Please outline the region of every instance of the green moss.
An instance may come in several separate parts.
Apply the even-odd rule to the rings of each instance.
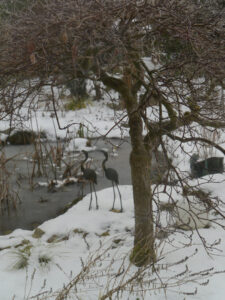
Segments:
[[[70,111],[69,110],[73,111],[81,109],[86,108],[86,103],[83,101],[73,101],[73,100],[65,104],[65,106],[64,106],[66,111]]]
[[[32,243],[28,240],[26,239],[25,239],[23,239],[21,243],[23,244],[21,245],[28,245]]]
[[[29,259],[31,254],[31,249],[33,246],[33,245],[29,243],[31,242],[27,240],[23,240],[21,244],[17,246],[25,245],[24,247],[16,250],[15,253],[18,258],[18,259],[12,268],[17,270],[27,268],[29,263]]]
[[[0,251],[7,249],[10,249],[11,247],[12,246],[8,246],[0,248]]]
[[[26,255],[29,256],[31,255],[31,248],[34,247],[30,244],[26,246],[22,249],[20,251]]]
[[[67,235],[62,237],[58,240],[60,241],[58,242],[65,241],[69,240],[69,236]]]
[[[58,214],[59,215],[63,214],[67,211],[72,207],[77,204],[77,203],[83,199],[83,197],[81,196],[75,199],[70,203],[65,206]]]
[[[49,243],[53,243],[59,240],[59,236],[55,234],[51,236],[47,241]]]
[[[116,239],[112,241],[116,244],[118,244],[122,241],[124,240],[122,239]]]
[[[13,145],[23,145],[32,144],[37,137],[38,139],[39,134],[35,133],[34,131],[24,130],[19,130],[9,136],[6,141]],[[40,135],[41,138],[45,138],[46,136],[47,135],[43,132],[41,132]]]
[[[86,233],[84,230],[77,228],[73,230],[73,232],[78,234],[82,234]]]
[[[95,234],[99,237],[105,237],[110,235],[109,231],[106,231],[100,234],[96,234],[98,233]]]
[[[62,241],[68,240],[70,238],[66,235],[67,236],[60,236],[56,234],[52,235],[47,241],[49,243],[58,243]]]
[[[21,254],[18,261],[17,260],[16,264],[12,267],[17,270],[23,269],[27,267],[28,267],[29,259],[26,255],[23,255]]]
[[[135,265],[138,267],[142,267],[143,266],[148,265],[155,262],[156,260],[156,256],[154,250],[152,250],[148,248],[143,246],[142,243],[137,243],[139,244],[135,245],[130,255],[130,261]]]
[[[36,228],[32,236],[34,238],[39,238],[44,234],[46,233],[41,229],[40,228]]]
[[[101,234],[99,235],[102,237],[109,236],[110,235],[109,231],[106,231]]]
[[[79,98],[79,99],[75,97],[67,97],[67,103],[65,103],[64,107],[66,111],[70,111],[69,110],[73,111],[85,108],[86,108],[88,104],[89,106],[91,103],[91,99],[88,97]]]

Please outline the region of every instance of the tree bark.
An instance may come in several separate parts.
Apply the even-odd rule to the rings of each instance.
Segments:
[[[152,194],[150,182],[150,175],[152,152],[152,147],[146,144],[145,143],[142,133],[142,120],[138,111],[133,111],[130,109],[133,105],[127,107],[129,119],[130,134],[132,146],[132,150],[130,156],[131,175],[133,188],[135,224],[135,228],[134,247],[130,258],[133,263],[138,266],[146,265],[155,262],[156,259],[154,245],[153,211],[152,210]]]
[[[132,150],[130,156],[131,176],[133,188],[134,207],[135,225],[134,247],[130,256],[130,260],[137,266],[143,266],[152,263],[156,260],[154,245],[153,211],[152,210],[152,194],[150,180],[151,160],[154,143],[153,139],[146,141],[143,136],[143,130],[142,119],[138,107],[138,103],[137,96],[138,88],[133,88],[137,85],[132,80],[130,69],[126,69],[124,73],[123,79],[119,79],[111,77],[106,74],[101,74],[101,81],[107,86],[117,91],[123,99],[128,115]]]

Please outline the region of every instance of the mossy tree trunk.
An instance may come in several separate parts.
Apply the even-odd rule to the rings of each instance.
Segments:
[[[131,139],[132,149],[130,156],[131,176],[132,180],[134,204],[135,228],[134,247],[130,258],[133,263],[138,266],[146,265],[155,261],[154,238],[153,220],[152,201],[152,194],[150,182],[151,161],[152,155],[151,147],[145,143],[142,133],[142,120],[139,112],[132,109],[137,103],[135,96],[133,100],[127,108],[129,119],[130,135]]]
[[[139,88],[137,82],[131,77],[132,72],[128,69],[127,69],[122,79],[118,79],[107,75],[108,74],[102,74],[101,79],[104,84],[118,92],[124,102],[128,115],[132,150],[130,156],[131,175],[133,190],[135,225],[135,231],[134,246],[130,258],[133,263],[138,266],[143,266],[154,262],[156,258],[155,254],[154,243],[153,213],[152,208],[152,194],[150,180],[151,162],[153,143],[151,144],[144,139],[143,132],[142,118],[139,109],[138,97],[137,95]]]

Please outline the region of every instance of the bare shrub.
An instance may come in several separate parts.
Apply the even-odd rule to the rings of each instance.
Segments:
[[[12,174],[9,170],[8,165],[7,165],[12,158],[6,158],[4,153],[2,150],[0,157],[0,214],[4,214],[6,210],[9,213],[11,209],[16,209],[20,199],[18,194],[17,191],[15,191],[10,182]]]

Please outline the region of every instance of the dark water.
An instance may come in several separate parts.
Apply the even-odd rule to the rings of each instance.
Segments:
[[[14,159],[7,163],[7,169],[11,174],[10,180],[11,190],[17,190],[21,203],[17,205],[17,209],[10,209],[10,211],[4,210],[4,214],[0,216],[0,234],[8,233],[8,232],[17,228],[28,229],[33,229],[43,222],[58,215],[67,205],[81,195],[82,185],[81,183],[77,183],[58,189],[54,189],[56,192],[49,192],[47,187],[39,186],[34,184],[35,187],[32,189],[29,180],[34,165],[23,157],[31,157],[35,147],[31,145],[25,146],[14,146],[8,145],[4,150],[6,157],[10,157],[17,155]],[[122,185],[131,183],[129,161],[130,145],[129,140],[122,141],[118,139],[112,139],[108,141],[98,140],[92,140],[92,145],[95,145],[99,149],[103,148],[112,153],[113,145],[120,145],[117,151],[119,156],[109,156],[109,160],[107,166],[117,169],[119,176],[119,180]],[[95,190],[100,190],[110,186],[111,184],[103,175],[101,168],[101,163],[104,157],[102,153],[97,151],[93,151],[88,155],[94,160],[91,167],[96,169],[98,174],[98,183]],[[37,178],[34,178],[34,183],[43,182],[47,181],[47,177],[41,177]],[[84,187],[84,194],[89,193],[89,186],[87,183]],[[49,170],[49,179],[54,179],[54,175]],[[84,157],[80,155],[77,162],[79,168],[79,163]],[[63,167],[61,173],[62,175]]]
[[[10,178],[11,190],[17,191],[20,199],[21,200],[16,209],[4,210],[4,214],[0,215],[0,234],[5,234],[17,228],[28,229],[33,229],[45,221],[55,217],[62,212],[66,206],[81,195],[82,187],[82,183],[75,183],[59,189],[53,189],[54,192],[49,192],[47,186],[40,186],[34,183],[43,182],[47,182],[47,180],[54,179],[54,175],[51,168],[47,167],[48,178],[44,177],[34,178],[33,186],[30,183],[30,176],[32,172],[33,164],[30,160],[34,151],[34,145],[24,146],[15,146],[9,145],[4,148],[5,157],[11,157],[15,155],[17,156],[6,164],[7,170],[11,174]],[[109,160],[106,166],[115,168],[119,174],[119,184],[124,185],[131,184],[131,179],[129,161],[129,156],[131,148],[129,139],[122,140],[118,139],[100,140],[92,140],[92,146],[96,146],[97,149],[107,149],[111,154],[115,145],[120,145],[117,149],[118,156],[109,155]],[[95,190],[100,190],[112,185],[103,175],[101,167],[101,163],[104,158],[103,154],[97,151],[89,152],[89,157],[93,158],[92,168],[96,169],[98,176],[98,183]],[[75,154],[74,160],[79,170],[80,163],[84,158],[83,154]],[[89,184],[84,185],[84,194],[89,193]],[[65,168],[57,171],[59,180]],[[153,159],[153,165],[155,165],[155,159]],[[25,160],[24,157],[30,158]]]

